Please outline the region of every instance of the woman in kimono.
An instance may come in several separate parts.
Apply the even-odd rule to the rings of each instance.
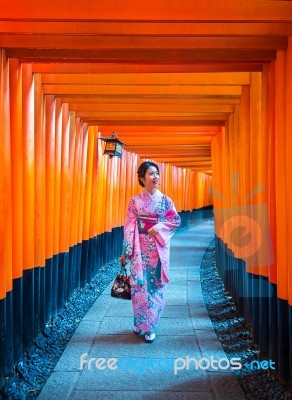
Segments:
[[[121,266],[126,264],[126,259],[130,258],[130,272],[131,293],[134,315],[134,323],[133,332],[139,335],[143,329],[146,343],[152,343],[155,338],[155,331],[163,310],[165,302],[165,294],[166,284],[169,280],[169,250],[170,240],[176,230],[180,225],[180,218],[171,199],[158,190],[159,182],[159,168],[155,163],[147,161],[141,164],[137,172],[139,184],[143,187],[142,192],[134,197],[129,201],[124,229],[123,253],[120,259]]]

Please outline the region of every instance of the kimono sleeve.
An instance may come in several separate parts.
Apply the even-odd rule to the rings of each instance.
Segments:
[[[123,246],[122,255],[127,255],[125,256],[129,257],[132,255],[134,247],[135,232],[137,221],[137,213],[134,199],[130,199],[127,210],[124,228],[124,235]]]
[[[158,234],[156,237],[160,244],[164,246],[167,245],[174,234],[176,230],[180,225],[181,224],[181,220],[171,199],[167,198],[166,199],[166,208],[164,218],[164,220],[159,222],[155,226],[158,232]]]

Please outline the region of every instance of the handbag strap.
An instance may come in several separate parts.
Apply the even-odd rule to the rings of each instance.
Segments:
[[[127,276],[128,276],[127,270],[125,266],[121,265],[120,274]]]

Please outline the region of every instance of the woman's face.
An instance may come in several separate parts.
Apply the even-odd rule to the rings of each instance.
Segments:
[[[145,189],[150,190],[152,190],[158,188],[159,184],[159,175],[158,171],[154,166],[150,166],[146,171],[144,178],[141,179],[145,186]]]

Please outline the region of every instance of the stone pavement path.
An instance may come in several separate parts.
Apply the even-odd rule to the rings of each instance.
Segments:
[[[175,234],[171,244],[170,282],[167,289],[165,309],[157,330],[155,341],[151,344],[145,343],[143,335],[137,336],[131,332],[133,321],[131,301],[116,299],[110,296],[111,283],[105,290],[82,320],[38,398],[38,400],[65,399],[80,400],[102,399],[135,400],[154,400],[158,399],[175,400],[241,400],[245,398],[234,374],[225,361],[221,361],[221,369],[213,369],[210,364],[211,356],[216,361],[227,358],[215,333],[204,304],[200,281],[200,264],[206,248],[214,238],[214,226],[211,220]]]

